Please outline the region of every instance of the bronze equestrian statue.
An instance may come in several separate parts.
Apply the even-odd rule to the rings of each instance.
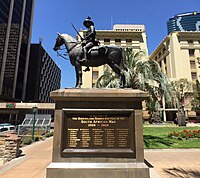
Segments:
[[[70,61],[73,66],[75,66],[76,76],[76,83],[75,87],[80,88],[82,84],[82,66],[86,66],[85,72],[89,70],[88,67],[97,67],[102,65],[107,64],[112,68],[114,72],[120,76],[120,88],[124,88],[125,86],[125,76],[121,68],[120,69],[120,65],[126,70],[128,69],[127,68],[125,64],[125,53],[124,49],[116,46],[98,46],[98,41],[95,40],[95,36],[96,34],[94,26],[94,24],[89,17],[82,23],[88,28],[88,32],[86,33],[86,37],[81,41],[83,42],[79,42],[71,36],[67,34],[58,34],[55,45],[53,49],[56,51],[60,49],[60,46],[65,45],[67,52],[68,52]]]

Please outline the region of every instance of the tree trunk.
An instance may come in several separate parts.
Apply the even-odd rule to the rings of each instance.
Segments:
[[[186,126],[186,118],[184,113],[178,113],[177,120],[178,118],[178,125],[181,126]]]

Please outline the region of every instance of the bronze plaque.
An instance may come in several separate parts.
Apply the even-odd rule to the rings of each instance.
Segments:
[[[105,114],[107,113],[99,114],[89,114],[83,113],[85,114],[64,114],[63,149],[65,153],[83,153],[87,155],[90,153],[95,154],[95,150],[97,154],[98,152],[98,156],[103,156],[107,155],[107,156],[115,154],[115,156],[121,154],[125,156],[126,158],[128,154],[133,156],[134,151],[133,136],[132,137],[133,131],[133,118],[128,114]],[[118,157],[123,157],[122,155]]]

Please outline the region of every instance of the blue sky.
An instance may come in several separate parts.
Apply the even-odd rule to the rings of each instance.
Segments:
[[[112,29],[112,24],[144,24],[146,28],[146,33],[148,37],[147,44],[148,42],[149,55],[167,35],[167,22],[169,18],[179,13],[195,11],[200,12],[200,0],[141,0],[137,1],[131,0],[85,0],[87,1],[79,0],[58,0],[54,1],[46,0],[36,0],[35,7],[32,38],[32,43],[39,43],[39,38],[43,38],[43,46],[45,49],[54,60],[60,68],[62,73],[61,88],[73,87],[75,84],[75,76],[74,67],[67,61],[57,56],[53,49],[55,42],[57,32],[63,33],[67,33],[75,37],[76,33],[71,26],[71,22],[75,25],[77,29],[85,29],[82,23],[87,16],[91,16],[95,24],[96,30],[108,30]]]

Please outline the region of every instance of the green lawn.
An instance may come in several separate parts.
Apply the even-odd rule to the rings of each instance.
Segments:
[[[144,147],[147,148],[155,149],[156,148],[160,149],[167,148],[200,148],[200,140],[185,140],[171,139],[167,137],[169,133],[174,131],[191,130],[200,130],[200,127],[167,127],[169,126],[163,127],[145,127],[144,125]]]

